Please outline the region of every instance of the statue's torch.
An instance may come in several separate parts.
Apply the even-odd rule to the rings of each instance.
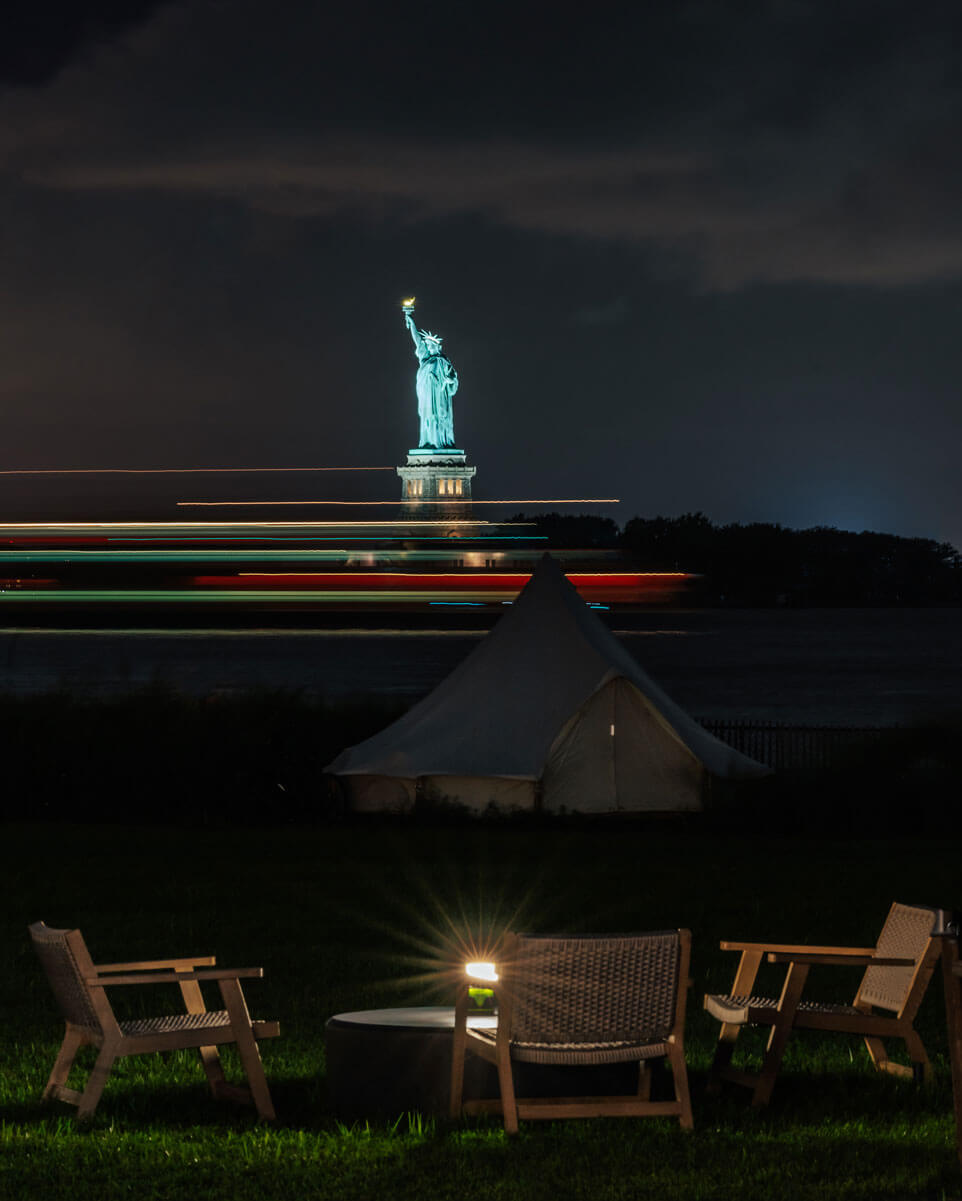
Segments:
[[[407,298],[403,298],[401,301],[401,307],[403,312],[407,315],[409,315],[414,312],[416,298],[412,296]]]

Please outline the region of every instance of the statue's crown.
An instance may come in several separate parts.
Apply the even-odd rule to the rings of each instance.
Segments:
[[[442,338],[428,331],[422,331],[422,336],[426,341],[430,341],[439,346],[442,344]]]

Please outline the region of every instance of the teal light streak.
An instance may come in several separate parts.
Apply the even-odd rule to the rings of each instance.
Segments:
[[[0,550],[0,562],[75,563],[162,562],[208,562],[220,560],[231,562],[296,562],[314,559],[322,561],[338,562],[357,553],[350,548],[340,547],[336,549],[271,550],[239,549],[191,549],[169,550],[137,549],[127,550],[119,549],[99,550],[77,549],[47,550]],[[453,557],[451,552],[432,550],[420,552],[415,550],[401,552],[407,560],[448,561]],[[462,550],[462,555],[483,552]]]
[[[314,550],[307,549],[297,552],[270,550],[158,550],[106,550],[66,549],[53,551],[49,550],[0,551],[0,562],[10,561],[48,563],[73,562],[77,563],[160,562],[208,562],[213,560],[238,561],[279,561],[288,562],[309,559],[337,561],[352,553],[346,549]]]

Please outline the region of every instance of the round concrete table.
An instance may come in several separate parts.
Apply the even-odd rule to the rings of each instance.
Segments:
[[[415,1007],[361,1011],[334,1015],[326,1024],[326,1051],[329,1098],[333,1111],[345,1118],[385,1117],[392,1120],[408,1111],[443,1116],[448,1114],[454,1011],[453,1007]],[[497,1075],[494,1066],[470,1054],[466,1059],[464,1099],[496,1098],[498,1094]],[[468,1027],[494,1029],[498,1023],[495,1015],[480,1012],[468,1015]]]
[[[329,1101],[335,1113],[350,1120],[377,1117],[393,1120],[409,1110],[439,1116],[448,1115],[454,1007],[414,1007],[362,1011],[335,1015],[326,1023],[326,1048]],[[637,1086],[637,1064],[625,1063],[586,1067],[556,1067],[517,1062],[513,1068],[519,1096],[555,1096],[633,1094]],[[465,1058],[464,1101],[499,1098],[495,1065],[469,1053]],[[467,1016],[469,1027],[494,1029],[498,1017],[480,1010]]]

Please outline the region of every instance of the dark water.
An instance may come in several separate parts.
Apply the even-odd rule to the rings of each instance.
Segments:
[[[694,715],[709,718],[738,717],[806,722],[887,724],[962,710],[962,610],[734,610],[646,613],[629,618],[612,617],[611,625],[650,675]],[[258,687],[293,689],[328,699],[377,695],[416,698],[430,689],[480,641],[484,631],[377,629],[122,631],[0,630],[0,690],[21,694],[63,689],[90,696],[124,693],[160,682],[190,694],[230,693]]]

